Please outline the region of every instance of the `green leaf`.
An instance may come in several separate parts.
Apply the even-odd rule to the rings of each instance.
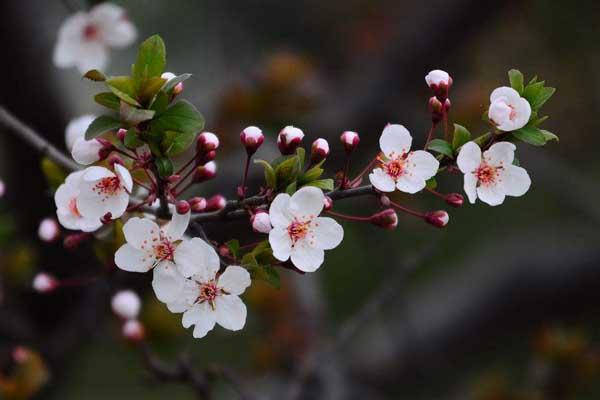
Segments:
[[[162,144],[163,149],[164,153],[170,156],[174,156],[181,153],[187,149],[195,140],[198,132],[187,132],[165,131],[165,135]]]
[[[98,136],[110,131],[114,131],[119,129],[122,125],[121,121],[115,118],[108,116],[100,116],[93,121],[88,127],[85,133],[85,139],[90,140]]]
[[[451,145],[446,141],[442,139],[433,139],[428,143],[426,148],[437,152],[447,156],[451,158],[453,157],[453,150]]]
[[[195,133],[200,131],[204,126],[204,119],[192,104],[184,100],[180,100],[167,109],[151,122],[151,128],[162,131],[166,131],[168,130],[186,133],[190,132]]]
[[[299,179],[299,182],[304,184],[315,180],[320,178],[325,170],[320,166],[324,163],[325,160],[321,160],[320,162],[301,175]]]
[[[305,159],[305,149],[302,147],[298,147],[296,150],[296,154],[298,158],[299,162],[299,167],[301,171],[304,167]]]
[[[133,79],[137,88],[142,88],[145,82],[154,77],[160,77],[166,65],[166,52],[165,45],[161,37],[157,35],[153,35],[144,41],[140,46],[138,53],[136,62],[133,67],[132,74]]]
[[[533,106],[541,92],[544,88],[544,81],[539,81],[541,82],[536,82],[532,84],[527,85],[523,91],[522,95],[530,104],[533,111],[537,111]]]
[[[265,181],[268,187],[269,187],[275,190],[277,181],[276,180],[276,175],[275,171],[271,165],[266,161],[264,160],[257,159],[253,161],[256,164],[260,164],[263,166],[264,170]]]
[[[142,104],[151,104],[163,85],[167,81],[160,77],[152,77],[144,82],[140,87],[138,91],[138,98]]]
[[[471,135],[469,131],[464,127],[458,124],[454,124],[454,131],[452,143],[452,147],[454,151],[455,151],[471,139]]]
[[[155,164],[158,170],[159,176],[163,178],[169,177],[169,176],[173,174],[173,167],[172,163],[169,158],[161,157],[156,157],[155,160]]]
[[[522,94],[524,90],[524,79],[523,75],[520,71],[515,69],[511,69],[508,73],[510,84],[512,88],[516,90],[519,94]]]
[[[550,117],[547,116],[539,117],[534,117],[532,113],[532,116],[528,124],[529,125],[534,126],[538,126]]]
[[[532,103],[530,103],[531,106],[533,110],[537,110],[543,106],[553,95],[555,93],[556,89],[551,87],[543,87],[539,92]]]
[[[527,126],[513,132],[513,136],[522,141],[529,144],[536,146],[541,146],[545,144],[546,140],[541,130],[535,127]]]
[[[144,144],[138,137],[137,130],[134,128],[130,128],[126,133],[124,140],[124,144],[127,148],[134,149],[139,147],[143,145]]]
[[[436,177],[433,177],[426,181],[426,188],[429,189],[433,190],[437,188],[437,180],[434,178]]]
[[[111,92],[102,92],[94,96],[94,100],[99,104],[112,110],[119,111],[120,107],[120,99],[116,95]]]
[[[559,137],[553,133],[546,130],[541,130],[542,135],[543,135],[546,142],[548,142],[552,140],[556,140],[557,142],[559,141]]]
[[[291,195],[296,192],[297,188],[297,183],[298,182],[294,181],[287,186],[285,192],[290,195]]]
[[[287,185],[291,182],[296,180],[300,171],[300,161],[297,155],[295,155],[288,158],[280,163],[275,167],[276,181],[281,185]]]
[[[150,107],[149,108],[156,111],[156,114],[159,115],[163,113],[168,107],[169,103],[169,96],[165,93],[163,91],[159,91],[154,99],[151,103]]]
[[[93,69],[86,72],[83,77],[97,82],[105,81],[106,77],[103,73],[96,69]]]
[[[239,241],[235,239],[234,239],[225,243],[234,258],[234,259],[238,259],[240,246]]]
[[[156,111],[152,110],[138,109],[122,101],[120,107],[120,114],[121,120],[125,122],[129,126],[135,126],[142,122],[150,120],[154,117]]]
[[[317,187],[325,191],[332,191],[334,187],[334,183],[333,179],[321,179],[319,180],[315,180],[305,185],[306,186],[312,186]]]
[[[173,78],[167,81],[162,88],[162,91],[167,92],[167,93],[173,89],[176,85],[188,79],[193,75],[189,73],[185,73],[185,74],[180,75]]]
[[[106,84],[111,91],[118,97],[122,100],[134,106],[141,107],[140,103],[135,99],[136,95],[136,92],[133,80],[127,76],[118,76],[116,77],[112,77],[106,80]]]

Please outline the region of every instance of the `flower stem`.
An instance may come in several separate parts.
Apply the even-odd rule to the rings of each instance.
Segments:
[[[186,168],[196,160],[197,156],[196,154],[179,169],[175,172],[176,175],[180,175]]]
[[[394,202],[390,200],[390,204],[395,208],[401,211],[419,218],[425,218],[425,214],[412,210],[406,207]]]
[[[251,157],[252,156],[248,154],[246,158],[243,175],[241,186],[241,189],[238,197],[241,199],[245,198],[246,190],[247,175],[248,175],[249,168]]]
[[[354,216],[341,213],[330,210],[329,209],[326,213],[335,217],[346,220],[351,221],[370,222],[371,218],[372,217],[368,217]]]
[[[448,121],[448,112],[444,107],[443,116],[444,134],[444,139],[447,141],[449,141],[450,136],[449,132]]]
[[[436,122],[432,122],[428,135],[426,141],[425,148],[427,148],[428,144],[429,144],[433,137],[433,134],[437,126],[437,124]]]
[[[370,171],[373,165],[377,162],[378,158],[378,156],[377,156],[372,159],[362,171],[351,181],[350,186],[354,186],[366,173]]]

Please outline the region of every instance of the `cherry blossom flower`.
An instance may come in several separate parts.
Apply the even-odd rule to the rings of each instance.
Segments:
[[[306,272],[312,272],[319,268],[324,259],[324,250],[329,250],[338,246],[342,241],[344,234],[343,228],[332,218],[318,216],[324,208],[325,197],[322,191],[315,187],[308,186],[302,188],[291,196],[284,193],[277,195],[270,207],[269,214],[273,228],[269,234],[269,241],[275,258],[281,261],[285,261],[291,258],[292,263],[299,269]]]
[[[102,158],[101,152],[104,148],[104,146],[99,140],[95,139],[90,140],[86,140],[82,136],[75,141],[73,145],[71,152],[73,159],[78,163],[84,165],[89,165],[94,163],[98,161]]]
[[[135,26],[127,19],[124,9],[111,3],[102,3],[95,6],[88,12],[77,12],[66,19],[59,30],[57,43],[54,50],[54,64],[61,68],[77,67],[80,72],[84,73],[91,69],[102,69],[106,66],[109,57],[108,52],[108,47],[122,48],[131,44],[136,38],[137,34]]]
[[[138,315],[141,307],[141,302],[139,297],[134,291],[130,290],[123,290],[116,293],[112,298],[111,303],[111,307],[114,313],[119,317],[125,320],[135,319]]]
[[[115,254],[115,263],[120,269],[131,272],[146,272],[154,268],[152,284],[157,298],[164,302],[171,301],[183,285],[183,276],[189,276],[190,272],[177,263],[178,253],[182,251],[182,246],[181,240],[189,224],[190,212],[182,215],[174,212],[171,221],[161,228],[153,221],[147,218],[140,218],[136,217],[129,219],[122,229],[127,243],[121,246]],[[184,253],[181,257],[188,265],[190,261],[186,258],[193,258],[193,252],[197,247],[189,246],[183,249]]]
[[[92,218],[101,218],[107,213],[111,213],[113,219],[118,218],[126,211],[133,184],[132,178],[128,170],[122,164],[114,163],[114,173],[106,168],[97,166],[88,167],[84,172],[81,178],[80,189],[80,193],[77,199],[77,207],[81,215]]]
[[[529,103],[525,98],[521,97],[517,91],[509,87],[499,87],[493,91],[490,97],[491,104],[488,113],[488,117],[497,127],[500,131],[512,131],[517,130],[525,126],[528,122],[531,115],[531,107]]]
[[[79,171],[69,174],[64,183],[60,185],[55,193],[55,202],[57,209],[57,216],[58,220],[63,227],[73,230],[80,230],[86,232],[91,232],[96,230],[102,226],[100,218],[95,217],[83,216],[80,212],[78,206],[78,198],[80,194],[80,188],[84,171]]]
[[[67,126],[65,132],[65,140],[68,151],[72,151],[74,145],[76,141],[80,138],[84,139],[86,130],[91,123],[96,119],[95,115],[88,114],[72,119]]]
[[[464,189],[471,203],[474,203],[477,198],[492,206],[502,204],[506,196],[521,196],[527,192],[531,184],[530,177],[524,168],[513,165],[515,145],[509,142],[499,142],[492,145],[482,156],[481,149],[475,142],[471,141],[463,145],[457,158],[457,165],[464,174]]]
[[[215,250],[201,239],[196,239],[204,243],[199,252],[195,254],[194,262],[190,267],[191,277],[183,281],[183,289],[177,293],[177,297],[173,301],[167,302],[168,309],[174,313],[183,313],[182,324],[186,329],[194,325],[193,336],[197,338],[203,338],[217,323],[227,330],[238,331],[244,327],[247,314],[246,306],[239,297],[251,283],[250,273],[240,266],[228,266],[222,274],[217,275],[220,265],[218,256]]]
[[[384,192],[391,192],[397,189],[403,192],[413,194],[425,188],[427,180],[436,175],[439,165],[438,161],[431,153],[421,150],[409,151],[412,143],[412,138],[409,132],[404,126],[395,124],[388,124],[383,131],[379,141],[383,156],[379,157],[379,167],[374,169],[369,176],[370,181],[377,190]]]

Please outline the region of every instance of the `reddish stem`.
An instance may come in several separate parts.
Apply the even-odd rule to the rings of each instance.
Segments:
[[[176,172],[175,173],[176,175],[180,175],[186,168],[196,160],[197,156],[196,154],[187,162]]]
[[[252,156],[248,154],[246,159],[243,176],[241,187],[241,193],[240,199],[244,199],[246,192],[246,185],[249,168],[251,157]]]
[[[432,122],[427,138],[425,146],[426,149],[427,147],[427,146],[432,139],[433,138],[433,134],[437,126],[437,124],[436,122]]]
[[[363,170],[351,181],[350,186],[354,186],[366,173],[370,171],[373,165],[377,162],[379,154],[375,158],[371,160]]]
[[[415,216],[419,218],[425,218],[425,214],[417,212],[390,200],[390,204],[395,208],[408,214]]]
[[[330,210],[329,209],[326,213],[335,217],[346,220],[351,221],[370,222],[371,218],[370,216],[368,217],[355,216],[344,214]]]

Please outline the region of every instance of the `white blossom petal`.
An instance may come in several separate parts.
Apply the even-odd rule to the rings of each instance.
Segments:
[[[71,152],[74,144],[77,139],[81,138],[85,139],[85,133],[88,127],[93,121],[97,117],[94,115],[87,114],[76,118],[72,119],[67,126],[65,130],[65,141],[67,149]],[[82,174],[82,171],[78,171],[77,174]],[[76,173],[70,174],[72,175]]]
[[[112,215],[112,220],[121,217],[125,212],[129,204],[130,197],[129,194],[124,191],[122,193],[111,196],[105,203],[105,210],[103,214],[110,212]]]
[[[195,305],[184,313],[182,319],[182,324],[184,328],[188,328],[193,325],[195,325],[193,333],[194,338],[203,338],[207,333],[213,329],[216,322],[216,313],[207,302],[206,302]]]
[[[167,303],[175,301],[182,290],[186,279],[179,273],[174,263],[169,261],[162,261],[154,268],[152,286],[156,296],[161,301]]]
[[[58,39],[54,49],[53,58],[54,63],[57,67],[64,68],[74,66],[77,59],[78,51],[82,41],[82,33],[89,21],[85,12],[77,12],[66,19],[61,26],[58,33]]]
[[[132,272],[141,272],[141,273],[149,271],[153,266],[155,261],[153,257],[151,257],[145,252],[132,246],[128,243],[126,243],[117,250],[115,254],[115,263],[121,270]]]
[[[313,272],[320,267],[324,260],[324,250],[310,246],[306,241],[301,240],[296,243],[291,252],[291,261],[299,270],[306,272]]]
[[[218,271],[220,266],[220,260],[214,248],[200,238],[193,238],[190,240],[186,240],[179,244],[175,251],[174,258],[176,264],[179,271],[184,277],[197,276],[199,281],[206,282],[213,279]]]
[[[531,185],[531,180],[527,172],[524,168],[512,165],[507,165],[501,172],[501,178],[503,181],[503,185],[506,195],[518,197],[524,195],[529,189]]]
[[[378,190],[382,192],[393,192],[395,189],[395,183],[394,179],[387,174],[380,168],[375,168],[371,174],[369,174],[369,179],[372,185]]]
[[[102,3],[90,9],[90,18],[92,22],[97,24],[102,32],[102,40],[110,46],[118,48],[127,46],[133,43],[136,38],[137,34],[135,26],[128,20],[124,9],[111,3]]]
[[[129,192],[131,192],[133,185],[133,181],[130,173],[128,169],[121,165],[122,164],[115,163],[114,166],[115,172],[118,177],[119,177],[121,185]]]
[[[502,86],[504,87],[499,87],[492,91],[490,98],[490,104],[497,100],[503,98],[509,103],[514,102],[521,98],[518,92],[514,89],[510,87]]]
[[[477,184],[478,180],[474,173],[469,172],[464,174],[464,190],[467,195],[469,200],[471,204],[474,204],[477,198]]]
[[[503,166],[512,165],[514,158],[514,154],[516,147],[513,143],[507,142],[499,142],[492,145],[488,150],[484,152],[483,156],[487,163],[493,166]]]
[[[291,222],[293,218],[290,212],[290,195],[283,193],[277,195],[271,204],[269,210],[269,214],[272,225],[277,228],[286,228]]]
[[[281,261],[285,261],[289,259],[291,251],[292,242],[289,234],[286,228],[273,228],[269,233],[269,243],[273,252],[273,256],[277,259]]]
[[[97,162],[100,158],[100,150],[104,147],[101,143],[94,139],[88,141],[83,138],[78,138],[73,145],[71,153],[74,160],[78,163],[84,165],[88,165]]]
[[[233,295],[239,295],[243,293],[247,287],[249,287],[251,283],[250,275],[247,270],[239,266],[231,265],[233,266],[228,266],[226,270],[221,274],[218,280],[218,286],[222,288],[230,294]]]
[[[505,194],[502,185],[494,184],[488,185],[480,185],[477,189],[477,194],[480,200],[492,206],[496,206],[502,204],[505,198]]]
[[[239,297],[234,295],[222,295],[217,297],[215,301],[216,315],[216,322],[224,328],[229,330],[236,331],[240,330],[244,327],[247,315],[247,310],[245,305]]]
[[[471,141],[464,144],[461,149],[457,158],[457,165],[462,173],[469,173],[475,171],[480,165],[482,160],[480,148],[475,142]]]
[[[401,191],[406,193],[413,194],[418,192],[424,189],[426,185],[426,181],[418,175],[405,173],[403,174],[397,179],[396,184],[397,189]]]
[[[106,168],[98,166],[93,166],[85,169],[81,179],[87,182],[94,182],[104,178],[107,178],[116,176],[115,174]]]
[[[344,231],[342,226],[338,222],[331,218],[327,217],[317,217],[312,224],[312,231],[314,235],[314,244],[311,246],[325,250],[329,250],[338,246],[344,238]]]
[[[289,207],[293,216],[316,216],[320,214],[324,206],[324,195],[322,190],[313,186],[307,186],[303,187],[292,195],[290,200]]]
[[[406,167],[407,172],[417,176],[426,181],[436,175],[439,167],[439,161],[430,153],[426,151],[419,150],[408,153],[406,163]]]
[[[412,142],[412,137],[407,129],[403,125],[395,124],[388,124],[384,129],[379,140],[380,147],[382,151],[387,157],[391,157],[392,154],[399,155],[406,153],[410,150]]]
[[[136,248],[141,250],[144,246],[147,249],[160,239],[159,227],[156,223],[147,218],[132,217],[128,220],[123,227],[123,232],[127,243]]]
[[[79,72],[83,74],[92,69],[104,70],[108,62],[108,53],[106,48],[103,43],[95,41],[90,41],[81,44],[77,50],[75,62],[77,69],[78,67]]]
[[[184,214],[180,214],[175,211],[172,214],[172,218],[170,222],[164,227],[164,231],[170,240],[171,241],[175,241],[181,239],[186,231],[188,227],[190,219],[191,213],[190,211]]]

